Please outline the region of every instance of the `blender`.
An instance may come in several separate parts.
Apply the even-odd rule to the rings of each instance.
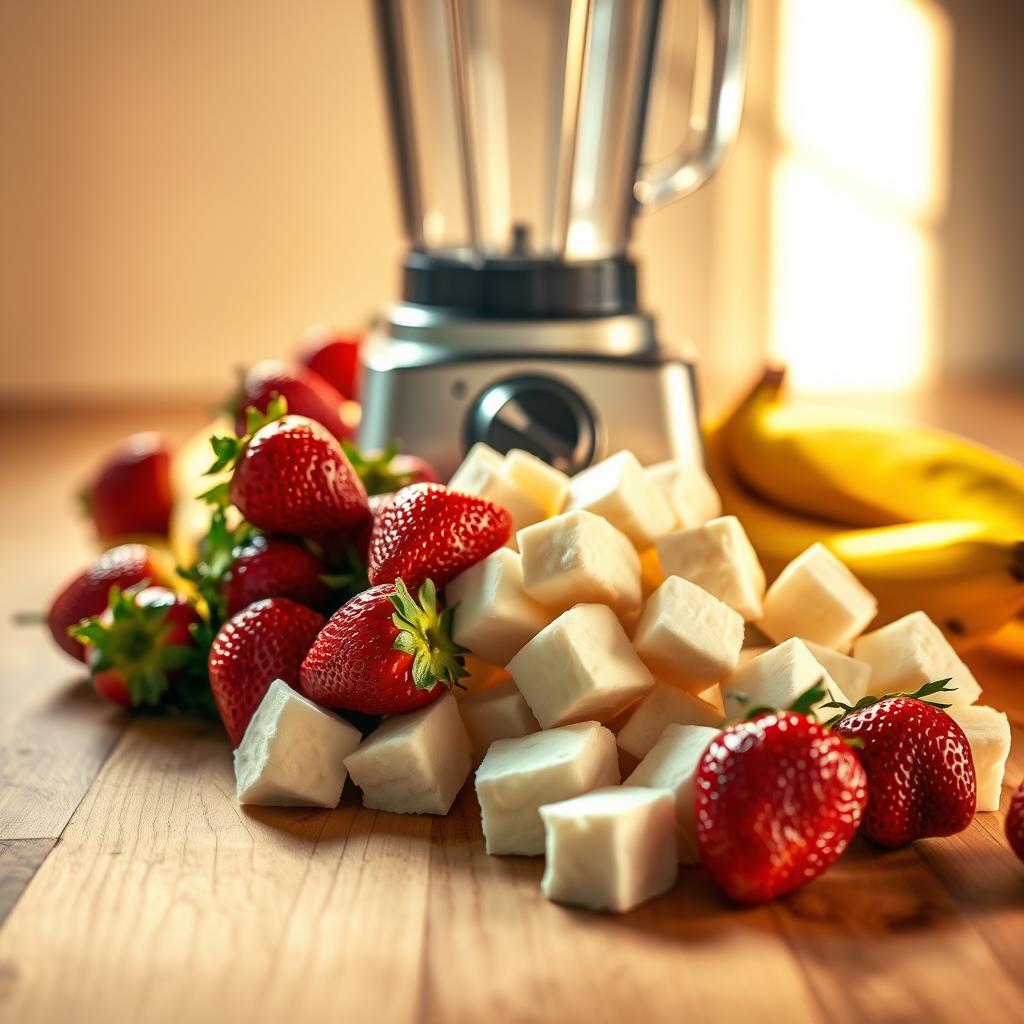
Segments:
[[[686,137],[672,156],[649,167],[640,162],[663,12],[663,0],[373,0],[408,252],[403,263],[401,300],[376,320],[363,346],[361,446],[381,449],[393,440],[449,475],[476,441],[500,450],[525,449],[571,475],[620,448],[632,449],[643,463],[701,459],[692,350],[685,341],[663,338],[638,301],[637,268],[628,250],[635,215],[693,192],[711,176],[737,133],[743,100],[746,0],[701,0],[702,38],[709,74],[701,109],[692,111]]]

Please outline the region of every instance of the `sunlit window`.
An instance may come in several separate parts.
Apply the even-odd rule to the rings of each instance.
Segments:
[[[926,379],[934,367],[940,324],[935,312],[941,272],[941,228],[946,202],[951,34],[945,14],[933,0],[783,0],[780,11],[776,120],[781,146],[772,187],[771,338],[773,354],[790,365],[795,389],[812,390],[906,389]]]

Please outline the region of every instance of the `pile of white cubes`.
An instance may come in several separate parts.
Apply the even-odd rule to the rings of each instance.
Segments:
[[[978,811],[997,810],[1011,735],[1006,715],[976,704],[981,688],[936,626],[920,611],[865,635],[878,609],[874,598],[824,546],[814,544],[793,561],[770,586],[739,520],[722,514],[718,495],[701,467],[672,462],[644,468],[630,452],[620,452],[571,478],[523,451],[499,453],[477,444],[450,481],[450,488],[483,496],[508,508],[515,526],[511,542],[448,584],[444,595],[454,614],[454,639],[472,651],[466,688],[412,713],[390,717],[367,737],[277,681],[265,697],[235,756],[240,801],[334,807],[350,774],[368,807],[403,813],[446,814],[473,769],[488,854],[547,857],[541,889],[551,899],[595,909],[625,911],[673,887],[679,866],[699,861],[694,818],[695,777],[703,752],[724,725],[758,706],[786,707],[814,684],[823,684],[828,699],[854,704],[865,695],[914,690],[927,681],[951,677],[950,710],[969,738],[978,776]]]

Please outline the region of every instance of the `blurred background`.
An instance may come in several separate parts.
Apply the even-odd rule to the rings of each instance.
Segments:
[[[217,401],[236,366],[287,352],[311,321],[356,327],[396,295],[402,243],[369,6],[367,0],[217,0],[89,0],[5,0],[0,5],[0,398],[9,405],[83,407]],[[797,391],[911,392],[940,379],[998,379],[1006,389],[1024,379],[1024,207],[1018,191],[1024,148],[1018,109],[1024,90],[1024,3],[993,0],[756,0],[752,13],[749,85],[740,143],[709,187],[641,222],[635,242],[645,299],[669,334],[693,339],[709,392],[724,399],[742,387],[767,353],[789,361]],[[685,124],[693,67],[695,1],[675,0],[671,10],[646,155],[664,155]]]

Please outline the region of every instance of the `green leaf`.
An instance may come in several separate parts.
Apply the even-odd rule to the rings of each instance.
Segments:
[[[432,580],[425,581],[419,591],[419,602],[414,600],[403,581],[395,580],[396,593],[390,597],[394,612],[392,620],[397,632],[392,648],[412,657],[410,672],[415,688],[429,690],[439,683],[450,689],[467,673],[460,657],[469,651],[454,642],[451,635],[452,617],[451,609],[440,610],[437,605],[437,590]]]
[[[226,481],[218,484],[206,491],[201,493],[197,498],[213,506],[220,508],[226,508],[230,503],[230,484]]]
[[[801,694],[793,701],[788,710],[802,714],[809,715],[820,701],[828,696],[825,686],[824,675],[817,682]]]
[[[415,482],[415,474],[411,472],[399,472],[393,464],[394,459],[401,452],[396,441],[390,441],[382,451],[371,453],[362,451],[349,441],[342,441],[342,447],[347,457],[363,484],[368,495],[391,493]]]

